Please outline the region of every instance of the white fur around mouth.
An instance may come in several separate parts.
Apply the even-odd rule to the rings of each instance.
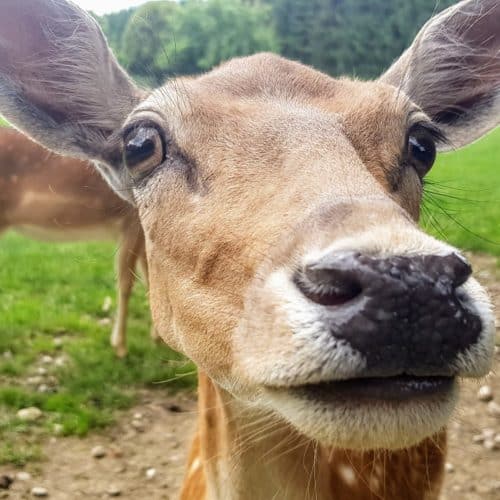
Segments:
[[[445,426],[451,415],[458,399],[457,384],[453,384],[448,391],[434,397],[409,399],[396,404],[392,402],[367,403],[314,399],[295,391],[289,391],[282,389],[266,389],[263,395],[267,405],[293,425],[299,431],[323,444],[352,449],[399,449],[411,446],[438,432]]]

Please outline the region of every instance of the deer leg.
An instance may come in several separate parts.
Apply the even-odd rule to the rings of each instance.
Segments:
[[[111,344],[114,349],[117,356],[121,358],[127,354],[126,331],[129,300],[136,277],[135,270],[137,261],[139,257],[141,246],[143,242],[142,232],[136,227],[128,227],[123,236],[122,241],[118,251],[117,258],[118,289],[117,298],[117,313],[112,332],[111,339]]]

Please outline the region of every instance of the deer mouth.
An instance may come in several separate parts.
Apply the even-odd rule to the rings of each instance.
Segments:
[[[448,376],[416,376],[402,373],[396,376],[356,378],[284,387],[266,386],[265,393],[271,408],[302,433],[321,443],[349,449],[399,449],[411,446],[436,433],[446,425],[456,405],[458,396],[456,377]]]
[[[423,376],[397,375],[399,376],[361,378],[326,382],[302,386],[292,389],[295,394],[317,401],[341,403],[342,402],[376,403],[393,403],[418,400],[448,395],[453,389],[455,382],[455,378],[450,376]]]

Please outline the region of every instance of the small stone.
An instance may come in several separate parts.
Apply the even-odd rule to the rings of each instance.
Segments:
[[[485,438],[485,437],[483,434],[473,435],[472,442],[475,444],[481,444],[484,442]]]
[[[138,432],[144,432],[144,426],[142,421],[140,420],[134,419],[133,421],[132,419],[131,426]]]
[[[486,428],[482,430],[482,434],[485,439],[493,439],[496,434],[496,433],[495,429],[490,428]]]
[[[104,299],[102,307],[102,311],[104,312],[108,312],[111,308],[112,304],[112,299],[110,296],[106,296]]]
[[[37,392],[42,393],[47,393],[51,392],[51,391],[50,387],[46,384],[42,384],[37,387]]]
[[[41,363],[44,364],[50,364],[54,361],[53,360],[52,356],[48,355],[43,355],[41,358]]]
[[[445,471],[449,473],[453,473],[455,470],[454,465],[448,462],[446,463],[445,464]]]
[[[478,400],[484,402],[488,402],[492,400],[493,398],[493,393],[492,388],[488,385],[482,385],[478,391],[477,396]]]
[[[43,367],[38,367],[36,371],[37,371],[37,374],[43,376],[47,375],[47,369]]]
[[[488,439],[490,438],[486,439],[485,440],[483,444],[484,448],[490,451],[496,450],[500,448],[500,444],[496,443],[494,439]]]
[[[147,479],[153,479],[156,475],[156,469],[154,468],[148,468],[146,471],[146,475]]]
[[[17,412],[17,416],[20,420],[27,421],[34,421],[38,419],[42,416],[42,412],[39,408],[35,407],[30,407],[21,409]]]
[[[497,403],[493,401],[491,401],[488,403],[487,410],[489,414],[490,415],[494,417],[500,418],[500,405]]]
[[[55,423],[53,426],[53,433],[59,436],[63,434],[64,430],[64,429],[63,425],[59,423]]]
[[[137,420],[141,420],[143,418],[143,414],[139,412],[137,412],[133,414],[133,418]]]
[[[48,495],[48,490],[45,488],[37,486],[32,488],[31,491],[32,496],[39,497],[47,497]]]
[[[12,352],[9,350],[7,350],[3,352],[2,355],[5,359],[11,359],[13,356]]]
[[[108,488],[107,492],[109,496],[114,497],[120,496],[122,492],[121,489],[114,485],[112,485]]]
[[[16,474],[16,479],[20,481],[24,481],[25,482],[30,480],[31,478],[31,474],[25,471],[21,471]]]
[[[60,356],[56,358],[54,362],[55,366],[59,367],[63,367],[67,364],[67,360],[65,357],[61,356]]]
[[[63,346],[64,342],[63,338],[61,337],[56,337],[53,339],[53,343],[56,348],[59,348]]]
[[[31,376],[33,377],[28,377],[26,380],[27,384],[32,385],[39,385],[43,383],[44,379],[43,377],[39,376]]]
[[[103,446],[99,445],[96,446],[92,448],[91,453],[92,457],[99,459],[102,458],[106,456],[106,450]]]
[[[10,475],[0,475],[0,489],[9,489],[14,480]]]

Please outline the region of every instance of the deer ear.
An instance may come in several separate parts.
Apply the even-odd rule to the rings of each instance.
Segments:
[[[0,111],[14,125],[50,149],[75,156],[99,158],[109,136],[121,126],[127,116],[140,99],[140,93],[117,62],[110,50],[101,30],[94,19],[74,4],[65,0],[2,0],[2,14],[0,18]]]
[[[465,0],[446,10],[429,21],[419,33],[410,48],[382,75],[381,80],[400,88],[436,122],[443,128],[449,139],[451,148],[458,148],[474,141],[495,127],[500,123],[500,0]]]

